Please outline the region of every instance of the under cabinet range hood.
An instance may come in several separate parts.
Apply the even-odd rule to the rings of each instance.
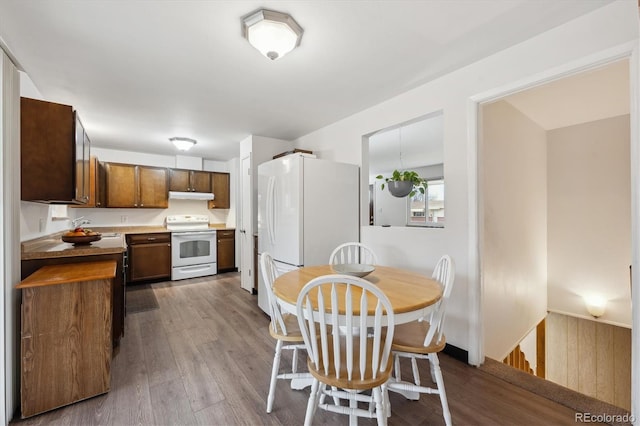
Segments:
[[[214,193],[194,192],[187,192],[173,191],[169,191],[169,199],[197,200],[214,200]]]

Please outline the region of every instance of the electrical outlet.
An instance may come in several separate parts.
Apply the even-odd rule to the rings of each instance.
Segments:
[[[122,215],[121,218],[121,223],[127,223],[128,221],[128,216],[124,215]]]
[[[46,228],[46,219],[42,218],[40,218],[39,221],[39,232],[45,232]]]

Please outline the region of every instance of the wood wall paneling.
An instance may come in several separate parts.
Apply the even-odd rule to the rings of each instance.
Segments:
[[[554,382],[629,411],[631,407],[631,330],[591,320],[550,313],[547,317],[546,358],[547,379]]]

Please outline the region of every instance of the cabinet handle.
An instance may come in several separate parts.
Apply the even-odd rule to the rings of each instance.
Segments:
[[[134,207],[137,207],[137,203],[134,203]]]
[[[156,239],[156,237],[148,237],[147,240],[150,241],[155,241]]]
[[[140,206],[141,207],[143,207],[145,205],[141,203]]]

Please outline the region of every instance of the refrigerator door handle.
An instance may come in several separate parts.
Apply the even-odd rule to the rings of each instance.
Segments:
[[[274,175],[269,177],[267,193],[268,193],[266,209],[267,215],[267,229],[270,242],[272,246],[275,245],[275,179]]]

